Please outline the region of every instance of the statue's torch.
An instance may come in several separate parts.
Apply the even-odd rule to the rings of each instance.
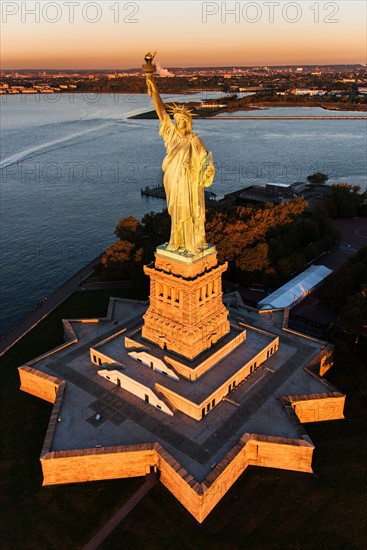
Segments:
[[[142,67],[143,71],[145,74],[147,78],[152,78],[151,77],[156,71],[156,66],[153,62],[153,60],[157,52],[152,52],[154,53],[149,52],[144,56],[145,63]]]

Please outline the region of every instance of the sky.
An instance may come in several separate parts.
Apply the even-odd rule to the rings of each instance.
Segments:
[[[367,63],[367,3],[363,0],[310,1],[262,0],[240,2],[167,1],[137,1],[131,2],[102,0],[12,1],[1,0],[1,70],[30,68],[35,69],[119,69],[140,67],[145,53],[150,50],[158,50],[157,59],[163,67],[289,65],[319,65],[345,63]]]

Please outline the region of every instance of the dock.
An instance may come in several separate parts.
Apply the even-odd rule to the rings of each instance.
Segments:
[[[141,188],[141,195],[144,196],[156,197],[157,198],[164,199],[166,198],[164,189],[163,185],[158,185],[151,187],[147,186],[143,188]]]
[[[166,197],[163,185],[156,185],[152,187],[147,186],[141,189],[141,196],[148,196],[166,200]],[[205,190],[205,202],[210,204],[216,203],[216,199],[217,195],[211,191]]]

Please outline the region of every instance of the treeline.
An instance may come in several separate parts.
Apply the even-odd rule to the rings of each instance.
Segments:
[[[339,183],[337,184],[332,184],[329,193],[323,198],[323,207],[326,213],[330,218],[367,216],[367,191],[361,193],[361,185],[353,185],[346,183]]]
[[[128,279],[136,283],[143,285],[149,283],[143,272],[143,266],[151,262],[154,258],[154,254],[155,250],[158,245],[168,241],[170,233],[170,218],[167,209],[159,213],[149,212],[140,221],[133,216],[121,219],[117,224],[115,229],[115,233],[118,239],[111,247],[107,248],[103,256],[100,267],[97,271],[97,276],[109,280],[120,280]]]
[[[209,211],[206,227],[207,240],[217,246],[219,258],[229,262],[228,278],[245,284],[260,283],[269,288],[276,287],[297,272],[301,271],[305,265],[330,248],[339,237],[338,231],[322,209],[308,210],[307,202],[300,198],[296,198],[285,204],[241,207],[230,211]]]
[[[360,104],[367,103],[367,98],[354,99],[352,103],[346,96],[338,97],[333,96],[321,97],[302,95],[289,94],[283,95],[278,95],[276,91],[269,90],[238,99],[231,102],[224,108],[220,109],[219,112],[234,112],[249,109],[256,105],[261,105],[265,107],[271,107],[275,105],[280,107],[289,106],[296,106],[320,107],[326,109],[335,109],[337,103],[342,106],[343,110],[365,110],[365,106]],[[358,104],[356,103],[358,99]]]
[[[218,251],[219,260],[228,261],[229,266],[226,277],[235,281],[250,284],[254,282],[261,283],[267,287],[275,287],[287,279],[294,273],[303,269],[305,264],[329,249],[339,236],[337,231],[322,209],[308,210],[307,202],[298,197],[286,204],[240,207],[233,210],[222,210],[212,209],[207,212],[206,235],[207,242],[214,244]],[[159,213],[152,212],[145,215],[140,222],[133,216],[120,220],[116,226],[115,233],[119,240],[107,249],[103,257],[100,270],[103,278],[112,279],[129,279],[142,284],[147,279],[143,274],[142,266],[153,260],[155,250],[158,245],[168,241],[170,230],[170,218],[166,209]]]
[[[84,80],[78,83],[78,91],[98,93],[115,93],[146,94],[147,92],[145,77],[138,73],[137,76],[124,77],[120,77],[112,79],[103,78],[96,80]],[[221,90],[217,76],[193,79],[185,76],[175,76],[175,78],[169,77],[157,77],[158,86],[161,93],[185,93],[195,91],[204,91]]]
[[[360,332],[363,327],[367,327],[367,247],[360,250],[347,261],[345,265],[332,276],[326,296],[326,300],[330,308],[337,313],[348,328],[354,332]]]
[[[361,108],[367,101],[367,96],[356,96],[351,99],[348,91],[340,97],[332,96],[317,98],[313,96],[297,96],[293,94],[279,95],[271,82],[254,79],[243,78],[243,80],[235,78],[223,83],[223,77],[218,75],[189,77],[176,75],[175,77],[156,77],[160,92],[164,94],[171,93],[203,92],[203,99],[207,92],[220,91],[224,94],[232,94],[244,86],[264,86],[265,90],[243,98],[230,101],[226,108],[219,111],[236,111],[248,108],[253,104],[273,103],[291,105],[303,105],[327,107],[335,107],[335,103],[343,104],[343,108],[347,109]],[[75,91],[95,94],[107,93],[146,94],[145,76],[138,72],[136,76],[122,77],[111,79],[104,77],[93,80],[83,80],[76,83],[77,87]],[[302,85],[296,82],[288,82],[285,86],[279,85],[279,90]]]

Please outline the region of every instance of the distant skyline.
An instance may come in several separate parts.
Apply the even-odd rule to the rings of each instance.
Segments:
[[[340,66],[345,67],[363,67],[367,69],[367,65],[355,63],[330,63],[325,65],[319,64],[300,64],[278,65],[264,65],[242,66],[238,65],[218,66],[195,66],[179,67],[169,66],[168,69],[182,72],[191,71],[195,74],[195,71],[207,71],[241,69],[252,69],[263,68],[265,67],[269,69],[280,68],[286,68],[290,67],[297,68],[313,67],[322,69],[326,67],[336,67]],[[1,70],[5,74],[17,73],[32,74],[43,73],[52,75],[62,73],[70,74],[87,73],[114,73],[119,71],[128,73],[131,72],[139,72],[142,67],[127,67],[123,68],[119,67],[114,68],[102,67],[97,69],[85,68],[62,68],[62,69],[51,67],[35,67],[33,68],[27,67],[21,68],[10,68]],[[159,74],[159,69],[157,69],[159,76],[166,76],[163,74]],[[167,71],[167,69],[163,69],[163,71]]]
[[[322,1],[299,0],[294,2],[284,0],[272,1],[233,2],[169,1],[118,2],[105,0],[97,2],[87,0],[38,2],[3,0],[1,7],[1,70],[42,69],[125,69],[141,67],[145,53],[153,48],[158,50],[157,59],[163,67],[201,67],[224,66],[362,64],[367,63],[366,3],[360,0]]]

